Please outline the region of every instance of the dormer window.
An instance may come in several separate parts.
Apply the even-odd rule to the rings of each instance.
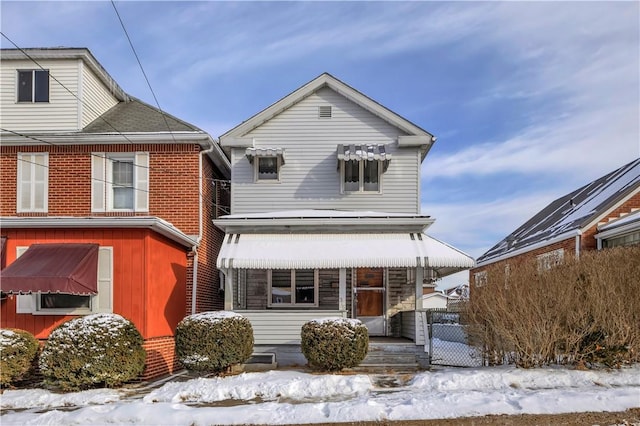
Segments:
[[[391,156],[385,152],[384,145],[342,145],[338,147],[338,158],[341,177],[341,193],[368,192],[381,193],[381,176],[388,166]]]
[[[17,102],[49,102],[49,70],[18,70],[18,77]]]
[[[254,182],[278,182],[280,179],[280,170],[284,162],[284,151],[280,148],[247,148],[245,153],[250,163],[254,164]]]

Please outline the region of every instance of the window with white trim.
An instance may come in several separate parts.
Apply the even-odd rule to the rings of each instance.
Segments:
[[[18,70],[17,99],[18,102],[32,103],[49,102],[49,70]]]
[[[145,212],[149,211],[149,152],[115,153],[99,153],[93,152],[92,157],[92,212],[117,211],[137,211]]]
[[[86,315],[96,313],[113,313],[113,247],[99,247],[97,274],[97,294],[93,296],[87,295],[74,295],[51,293],[45,294],[39,293],[16,296],[16,313],[27,313],[35,315]],[[17,247],[17,257],[21,256],[29,247]]]
[[[546,253],[541,254],[537,256],[538,268],[540,270],[548,270],[555,266],[559,265],[563,262],[564,254],[564,249],[560,248]]]
[[[281,161],[280,156],[263,156],[265,157],[257,156],[254,161],[255,167],[255,181],[279,181],[279,173],[281,166]]]
[[[279,270],[268,270],[268,276],[269,296],[268,307],[293,306],[318,307],[319,274],[317,269],[303,269]]]
[[[17,153],[17,212],[48,212],[48,153]]]
[[[381,161],[357,160],[344,160],[340,162],[341,180],[341,193],[356,192],[380,192],[381,188],[380,184],[382,172]]]

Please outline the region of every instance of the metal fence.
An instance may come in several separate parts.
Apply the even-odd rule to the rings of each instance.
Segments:
[[[430,364],[437,365],[463,367],[477,367],[483,365],[482,349],[474,347],[469,344],[466,331],[460,313],[453,309],[431,309],[426,311],[429,337],[428,341]]]

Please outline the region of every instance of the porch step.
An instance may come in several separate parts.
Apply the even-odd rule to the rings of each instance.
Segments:
[[[416,355],[417,348],[414,343],[408,344],[404,344],[381,342],[370,342],[368,353],[363,362],[354,370],[359,371],[370,371],[383,372],[392,370],[396,372],[410,372],[418,370],[420,367]]]

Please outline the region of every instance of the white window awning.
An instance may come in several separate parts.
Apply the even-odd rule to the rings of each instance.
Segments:
[[[352,145],[338,145],[338,151],[337,156],[338,160],[351,161],[359,161],[363,160],[374,161],[389,161],[391,158],[391,154],[387,153],[383,144],[370,144],[356,145],[350,144]]]
[[[245,154],[248,159],[252,164],[254,158],[259,157],[281,157],[281,163],[284,164],[284,149],[280,148],[273,148],[266,147],[262,148],[248,148],[245,150]]]
[[[381,233],[377,234],[227,234],[225,238],[217,260],[217,268],[222,269],[288,269],[382,267],[427,267],[436,269],[441,276],[473,267],[475,263],[470,256],[438,240],[421,233]]]

